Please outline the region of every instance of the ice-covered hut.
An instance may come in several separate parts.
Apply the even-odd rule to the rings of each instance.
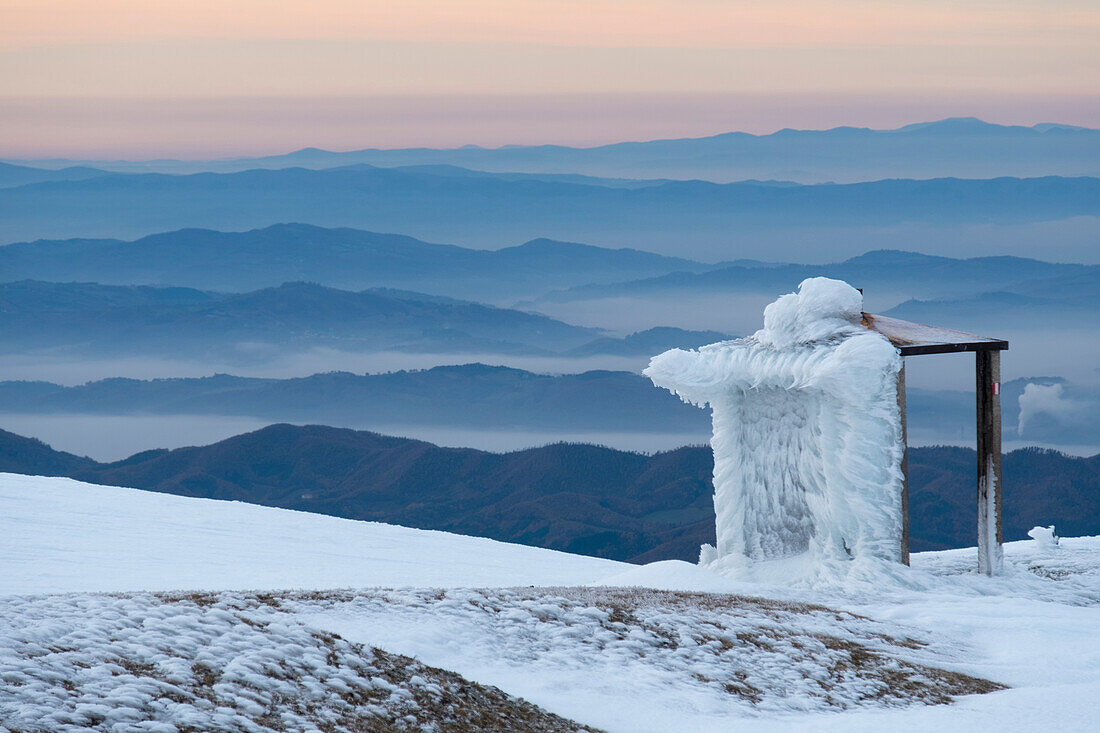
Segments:
[[[703,546],[700,562],[734,568],[758,562],[791,563],[825,563],[864,558],[908,562],[904,356],[959,351],[977,351],[979,459],[979,568],[992,574],[1000,567],[1000,444],[999,353],[1008,343],[863,313],[862,293],[842,281],[813,277],[801,283],[798,292],[782,296],[764,310],[764,327],[748,338],[711,344],[694,351],[674,349],[654,357],[645,372],[656,385],[669,389],[690,403],[712,407],[716,528],[717,546]]]

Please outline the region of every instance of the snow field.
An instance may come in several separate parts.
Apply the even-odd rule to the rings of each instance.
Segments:
[[[189,498],[125,488],[100,486],[63,478],[48,478],[0,473],[0,594],[85,591],[150,591],[186,589],[261,589],[361,587],[562,585],[587,583],[633,567],[625,563],[445,533],[225,501]]]
[[[191,667],[201,653],[261,676],[268,652],[315,661],[325,638],[340,636],[383,673],[399,674],[404,662],[372,662],[381,654],[404,654],[524,698],[556,714],[615,732],[762,731],[1095,730],[1100,672],[1100,538],[1061,538],[1057,547],[1028,540],[1005,545],[1005,575],[989,579],[974,572],[975,549],[915,554],[912,567],[856,563],[844,579],[814,578],[793,586],[768,577],[734,580],[688,563],[669,561],[637,566],[476,539],[247,505],[88,485],[68,480],[0,474],[0,669],[23,678],[0,676],[0,725],[13,725],[8,709],[77,714],[76,705],[105,705],[117,684],[132,712],[154,703],[146,694],[176,685],[196,698],[159,700],[156,715],[212,715],[201,701],[215,697],[214,713],[247,717],[251,688],[238,680],[214,681]],[[957,698],[951,705],[902,704],[903,697],[873,698],[879,683],[897,671],[891,690],[915,680],[925,702],[950,678],[913,671],[926,666],[1005,684],[1009,689]],[[341,669],[316,671],[302,666],[286,685],[333,683],[328,699],[339,709]],[[145,584],[151,589],[194,588],[227,593],[95,595],[85,591],[135,591]],[[242,593],[243,588],[397,588],[385,591]],[[512,703],[477,698],[478,708],[519,715]],[[439,703],[408,688],[422,711]],[[170,725],[152,714],[145,723],[150,731]],[[141,730],[127,718],[114,721],[117,730]],[[191,639],[161,638],[178,625]],[[730,594],[771,598],[765,602],[729,600]],[[127,656],[154,668],[122,665]],[[675,591],[663,597],[644,588]],[[174,670],[181,681],[160,679]],[[436,677],[419,676],[448,690]],[[218,730],[209,719],[199,730]],[[587,586],[538,589],[525,586]]]
[[[636,713],[640,706],[673,726],[677,713],[653,701],[689,702],[694,709],[735,716],[948,702],[955,695],[994,691],[999,685],[909,661],[924,656],[925,642],[898,636],[896,627],[823,607],[722,595],[676,593],[635,589],[559,588],[551,589],[339,591],[333,592],[68,595],[0,598],[0,719],[14,730],[244,730],[482,730],[575,730],[579,727],[504,694],[376,647],[418,647],[418,657],[445,659],[452,669],[470,668],[479,678],[497,677],[505,688],[525,688],[522,678],[557,681],[553,695],[530,685],[532,695],[593,725],[624,729],[623,709],[601,709],[590,704],[592,692],[621,698]],[[376,640],[365,647],[343,639]],[[463,729],[484,716],[490,723]]]

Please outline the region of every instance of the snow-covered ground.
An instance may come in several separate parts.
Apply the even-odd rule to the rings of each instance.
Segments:
[[[438,667],[517,696],[579,723],[615,731],[792,730],[1094,730],[1100,678],[1100,538],[1063,539],[1054,549],[1029,541],[1006,545],[1006,574],[993,579],[973,574],[974,550],[918,554],[911,569],[793,587],[732,581],[688,563],[664,562],[642,567],[483,540],[227,502],[192,499],[55,479],[0,474],[0,729],[62,730],[64,717],[118,730],[261,729],[269,710],[282,710],[268,729],[304,729],[358,713],[412,728],[428,720],[469,721],[472,686]],[[489,688],[475,688],[478,706],[533,721],[537,714]],[[572,729],[561,719],[542,718],[546,730]],[[954,693],[1000,688],[935,704]],[[136,727],[133,720],[152,717],[163,725]],[[299,710],[276,705],[284,699],[301,700]]]
[[[91,485],[69,479],[0,474],[0,594],[84,591],[147,591],[189,589],[316,589],[356,587],[570,585],[590,582],[630,567],[622,563],[463,536],[256,506],[244,503],[185,498],[139,490]]]

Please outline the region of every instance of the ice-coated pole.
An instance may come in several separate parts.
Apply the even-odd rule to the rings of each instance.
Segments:
[[[978,538],[978,571],[989,576],[1000,573],[1003,567],[1002,534],[1002,462],[1000,384],[1000,350],[987,349],[976,351],[977,482]]]

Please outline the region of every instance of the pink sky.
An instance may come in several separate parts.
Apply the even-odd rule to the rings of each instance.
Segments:
[[[1100,5],[1090,0],[801,0],[779,3],[714,0],[410,0],[395,3],[364,0],[187,0],[0,0],[0,157],[129,157],[255,154],[312,146],[340,149],[426,145],[537,143],[593,144],[617,140],[707,134],[736,129],[765,133],[783,127],[817,128],[845,124],[885,127],[946,116],[975,115],[994,121],[1031,124],[1045,120],[1100,127]]]

